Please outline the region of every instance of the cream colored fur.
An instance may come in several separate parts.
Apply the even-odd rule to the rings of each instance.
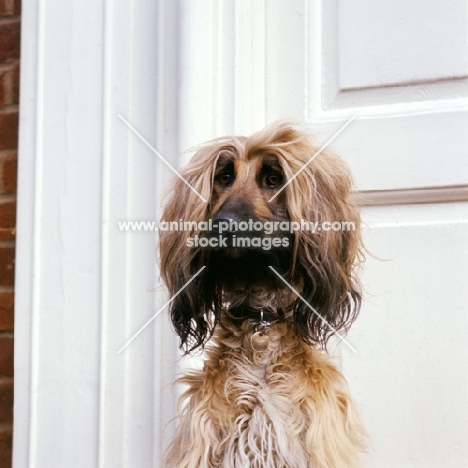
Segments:
[[[325,353],[317,349],[313,349],[295,337],[286,323],[273,324],[268,334],[270,345],[266,351],[257,352],[252,349],[250,339],[255,330],[255,324],[247,320],[240,329],[229,324],[218,328],[207,350],[203,370],[193,372],[182,377],[179,382],[189,386],[181,398],[181,417],[176,436],[167,454],[165,466],[177,468],[238,468],[348,468],[360,466],[358,456],[364,448],[365,434],[354,406],[348,395],[344,378]]]

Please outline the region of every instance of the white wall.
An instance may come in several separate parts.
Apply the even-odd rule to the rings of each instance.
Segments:
[[[353,168],[358,185],[372,205],[363,208],[368,246],[382,261],[369,258],[363,277],[369,298],[349,338],[359,353],[352,356],[340,349],[343,367],[367,423],[375,447],[367,459],[368,466],[399,468],[403,466],[456,468],[465,466],[468,455],[467,430],[466,308],[467,235],[468,133],[466,1],[456,0],[448,10],[441,1],[381,4],[360,1],[244,0],[141,0],[133,3],[120,0],[73,1],[41,0],[23,2],[21,106],[17,274],[16,279],[14,467],[157,467],[175,409],[175,393],[169,384],[179,366],[177,344],[163,313],[120,355],[116,352],[165,302],[154,257],[155,236],[151,233],[125,233],[118,230],[117,221],[156,219],[171,172],[117,116],[121,114],[174,165],[182,148],[225,133],[249,133],[278,118],[288,117],[308,123],[320,142],[329,139],[351,115],[358,116],[332,144]]]

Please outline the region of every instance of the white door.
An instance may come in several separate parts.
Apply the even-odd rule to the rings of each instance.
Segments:
[[[185,146],[226,133],[249,133],[276,119],[291,118],[307,123],[323,144],[352,117],[356,117],[331,144],[350,164],[360,189],[367,247],[376,258],[369,254],[363,277],[367,300],[349,338],[358,351],[357,355],[342,347],[337,352],[355,398],[362,410],[373,446],[365,460],[368,467],[400,468],[404,466],[443,468],[468,466],[468,365],[468,351],[464,344],[468,336],[468,66],[468,2],[457,0],[448,5],[443,0],[379,2],[361,0],[277,1],[189,2],[182,11],[181,140]]]
[[[274,119],[291,118],[307,123],[322,143],[334,135],[351,117],[356,116],[331,145],[349,162],[363,197],[366,245],[381,261],[369,256],[363,275],[368,300],[349,337],[358,354],[339,348],[337,352],[374,444],[365,464],[370,467],[461,468],[468,458],[468,352],[465,344],[468,333],[468,268],[468,104],[467,1],[372,2],[361,0],[181,0],[64,2],[40,0],[23,5],[20,166],[15,343],[15,467],[157,467],[175,409],[175,395],[168,384],[178,366],[176,341],[169,328],[167,316],[161,314],[120,355],[116,352],[165,302],[153,256],[155,237],[152,232],[128,233],[119,231],[117,221],[155,219],[171,172],[118,117],[119,113],[175,165],[179,150],[225,133],[251,133]]]

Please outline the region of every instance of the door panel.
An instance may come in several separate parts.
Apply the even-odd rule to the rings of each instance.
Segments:
[[[363,276],[365,295],[365,305],[348,338],[357,351],[357,355],[342,347],[343,366],[352,392],[364,416],[373,446],[370,453],[365,459],[367,468],[397,468],[407,466],[426,468],[461,468],[467,465],[468,447],[465,436],[468,432],[468,353],[466,345],[468,325],[468,268],[468,203],[410,205],[395,207],[367,207],[363,209],[364,219],[368,226],[364,230],[365,245],[375,257],[368,255]]]

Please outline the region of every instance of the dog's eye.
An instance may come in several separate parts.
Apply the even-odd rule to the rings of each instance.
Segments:
[[[279,174],[270,174],[266,176],[266,184],[270,187],[275,187],[282,183],[283,179],[281,175]]]
[[[224,186],[226,186],[230,184],[231,180],[231,174],[225,173],[224,174],[220,174],[217,178],[218,183]]]

